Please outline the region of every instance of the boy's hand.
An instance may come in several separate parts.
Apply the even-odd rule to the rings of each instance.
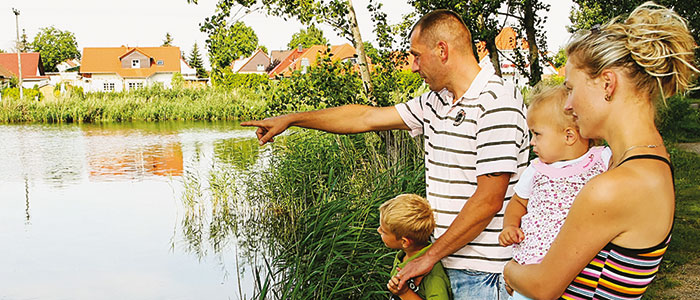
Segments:
[[[399,278],[395,275],[389,281],[387,285],[387,287],[391,293],[395,295],[400,296],[408,291],[408,285],[404,285],[403,289],[399,289],[398,287],[400,282]]]
[[[243,122],[239,125],[244,126],[253,126],[258,127],[256,134],[258,139],[261,146],[268,142],[274,142],[274,137],[286,130],[289,126],[289,122],[287,117],[284,115],[279,117],[268,118],[258,121],[251,121]]]
[[[499,241],[500,245],[505,247],[515,243],[519,243],[523,241],[525,237],[523,231],[519,228],[515,226],[505,226],[503,230],[499,236]]]

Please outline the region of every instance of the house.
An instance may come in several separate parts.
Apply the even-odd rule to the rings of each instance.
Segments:
[[[356,55],[356,49],[347,43],[346,44],[330,46],[322,45],[315,45],[305,49],[298,48],[284,52],[273,52],[273,61],[276,55],[282,55],[287,54],[287,56],[281,59],[279,64],[268,73],[270,77],[279,76],[291,76],[292,72],[297,71],[305,73],[308,67],[317,65],[317,58],[323,55],[326,51],[330,50],[329,54],[333,62],[339,61],[342,62],[350,61],[357,64]]]
[[[59,72],[76,71],[77,71],[80,65],[80,61],[77,59],[68,59],[56,65],[56,67]]]
[[[120,91],[133,89],[160,83],[167,88],[171,87],[172,76],[176,73],[181,72],[182,62],[180,48],[171,46],[163,47],[132,47],[123,46],[119,47],[102,47],[84,48],[79,72],[83,77],[85,92],[98,91]]]
[[[49,77],[44,72],[42,61],[39,53],[21,53],[22,77],[22,86],[25,88],[33,88],[35,85],[41,87],[47,85],[49,81]],[[8,83],[11,77],[19,77],[18,57],[16,53],[0,53],[0,81],[5,85]]]
[[[512,82],[517,86],[522,86],[528,83],[528,78],[516,67],[515,63],[516,51],[518,51],[526,60],[529,53],[529,45],[526,39],[522,38],[518,39],[516,31],[511,27],[504,27],[495,40],[496,46],[499,51],[502,77],[506,80]],[[558,70],[553,66],[551,62],[547,62],[540,58],[540,62],[543,72],[543,77],[559,74]],[[488,52],[485,46],[485,42],[479,42],[476,46],[479,57],[480,64],[489,63]],[[529,68],[529,64],[525,67]]]
[[[250,57],[239,59],[233,62],[231,67],[234,73],[246,73],[263,74],[267,74],[266,70],[272,62],[271,57],[261,49],[257,49]]]

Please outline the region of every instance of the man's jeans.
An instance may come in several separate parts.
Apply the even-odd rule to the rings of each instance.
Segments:
[[[507,300],[509,296],[506,290],[505,282],[501,273],[490,273],[471,270],[451,269],[446,268],[445,270],[449,278],[455,300]]]

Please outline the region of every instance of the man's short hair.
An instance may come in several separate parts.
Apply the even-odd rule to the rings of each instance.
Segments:
[[[424,43],[431,47],[441,40],[446,41],[458,50],[465,51],[472,53],[472,40],[471,33],[461,17],[453,11],[445,9],[437,9],[423,16],[413,27],[411,34],[418,29],[420,30],[420,35],[419,39]]]
[[[402,194],[383,203],[379,208],[381,215],[381,220],[386,226],[388,230],[398,238],[405,237],[417,243],[427,243],[436,225],[431,207],[427,200],[420,196],[413,194]]]

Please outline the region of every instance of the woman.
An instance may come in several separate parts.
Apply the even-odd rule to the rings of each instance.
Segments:
[[[567,47],[566,86],[569,92],[566,108],[574,113],[582,136],[588,138],[602,138],[608,142],[613,152],[609,170],[589,181],[576,198],[566,221],[548,253],[540,264],[520,265],[512,261],[506,265],[504,273],[507,284],[522,295],[537,299],[594,299],[641,298],[656,272],[670,239],[675,207],[675,198],[671,164],[661,136],[654,124],[656,102],[688,89],[692,74],[699,71],[693,65],[695,44],[683,19],[669,9],[648,2],[636,8],[624,22],[614,20],[604,26],[576,34]]]

